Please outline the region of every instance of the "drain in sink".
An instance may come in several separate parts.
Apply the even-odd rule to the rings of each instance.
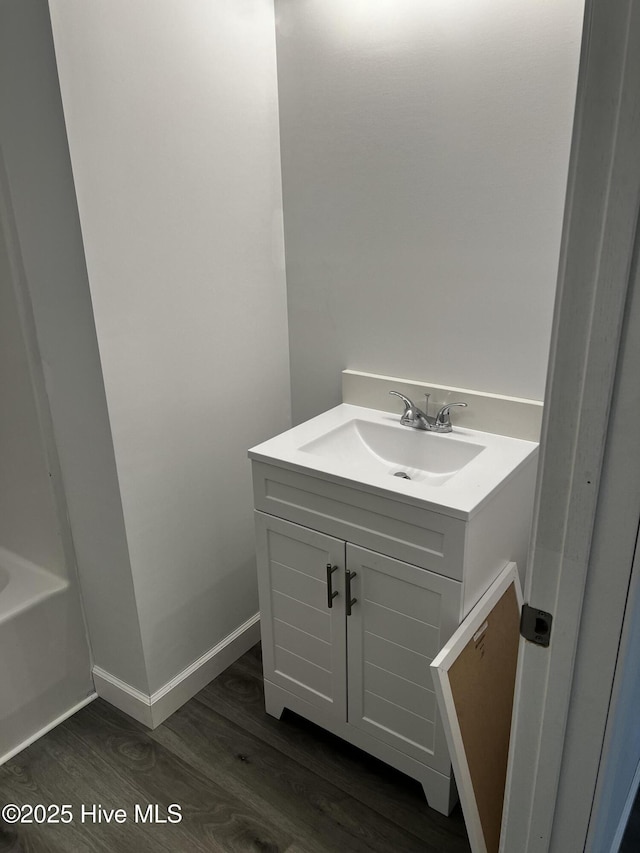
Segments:
[[[402,471],[398,471],[393,474],[393,476],[403,478],[409,480],[411,480],[411,478],[406,472]]]

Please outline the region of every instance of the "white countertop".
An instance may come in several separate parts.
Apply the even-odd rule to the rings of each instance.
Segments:
[[[342,404],[249,450],[250,458],[389,497],[454,517],[468,519],[524,465],[533,461],[537,454],[538,443],[454,426],[452,433],[442,434],[417,430],[400,424],[399,415],[347,404]],[[428,449],[427,458],[433,459],[433,473],[410,468],[397,461],[393,455],[394,430],[398,431],[398,448],[405,448],[405,458]],[[385,438],[385,447],[391,446],[391,454],[376,455],[363,439],[360,449],[360,433],[368,429]],[[458,470],[445,471],[438,457],[455,458],[458,451],[462,451],[465,458],[474,456]],[[404,467],[414,479],[403,479],[392,474]],[[446,447],[447,442],[458,446]]]

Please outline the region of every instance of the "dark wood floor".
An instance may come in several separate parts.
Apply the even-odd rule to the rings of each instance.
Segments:
[[[152,733],[98,699],[0,768],[0,803],[33,804],[71,804],[75,820],[70,824],[9,826],[0,822],[0,853],[67,853],[99,851],[144,853],[148,851],[246,853],[415,853],[470,851],[459,806],[449,819],[428,808],[418,784],[291,713],[278,722],[264,713],[259,647],[255,647]],[[183,817],[181,823],[148,825],[134,822],[134,806],[158,803],[163,817],[169,804],[180,804]],[[81,804],[125,809],[130,820],[125,824],[80,822]]]

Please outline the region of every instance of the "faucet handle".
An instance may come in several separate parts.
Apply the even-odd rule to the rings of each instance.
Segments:
[[[414,426],[424,417],[423,414],[417,406],[406,396],[396,391],[391,390],[389,394],[399,397],[404,403],[405,409],[400,419],[400,421],[403,425]]]
[[[451,403],[444,406],[440,409],[435,419],[435,425],[438,427],[451,427],[450,414],[450,408],[455,407],[467,407],[468,404],[464,402],[457,402],[455,403]]]
[[[389,394],[400,398],[403,402],[405,406],[405,409],[400,419],[402,424],[412,424],[416,415],[416,408],[413,402],[406,396],[392,389]]]
[[[390,390],[389,394],[399,397],[403,401],[405,405],[405,411],[408,411],[410,409],[415,408],[413,402],[407,397],[399,392],[394,390]]]

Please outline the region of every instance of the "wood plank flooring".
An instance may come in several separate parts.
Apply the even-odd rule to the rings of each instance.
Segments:
[[[0,853],[144,853],[148,851],[243,853],[446,853],[468,853],[469,847],[459,805],[449,819],[428,808],[419,784],[310,723],[288,713],[278,722],[264,712],[260,651],[257,645],[154,731],[150,731],[98,699],[0,768],[0,803],[32,804],[71,804],[74,820],[68,824],[8,826],[0,821]],[[181,805],[181,823],[149,824],[135,821],[135,805],[158,804],[162,817],[171,803]],[[81,822],[81,805],[125,809],[128,819],[124,824]]]

